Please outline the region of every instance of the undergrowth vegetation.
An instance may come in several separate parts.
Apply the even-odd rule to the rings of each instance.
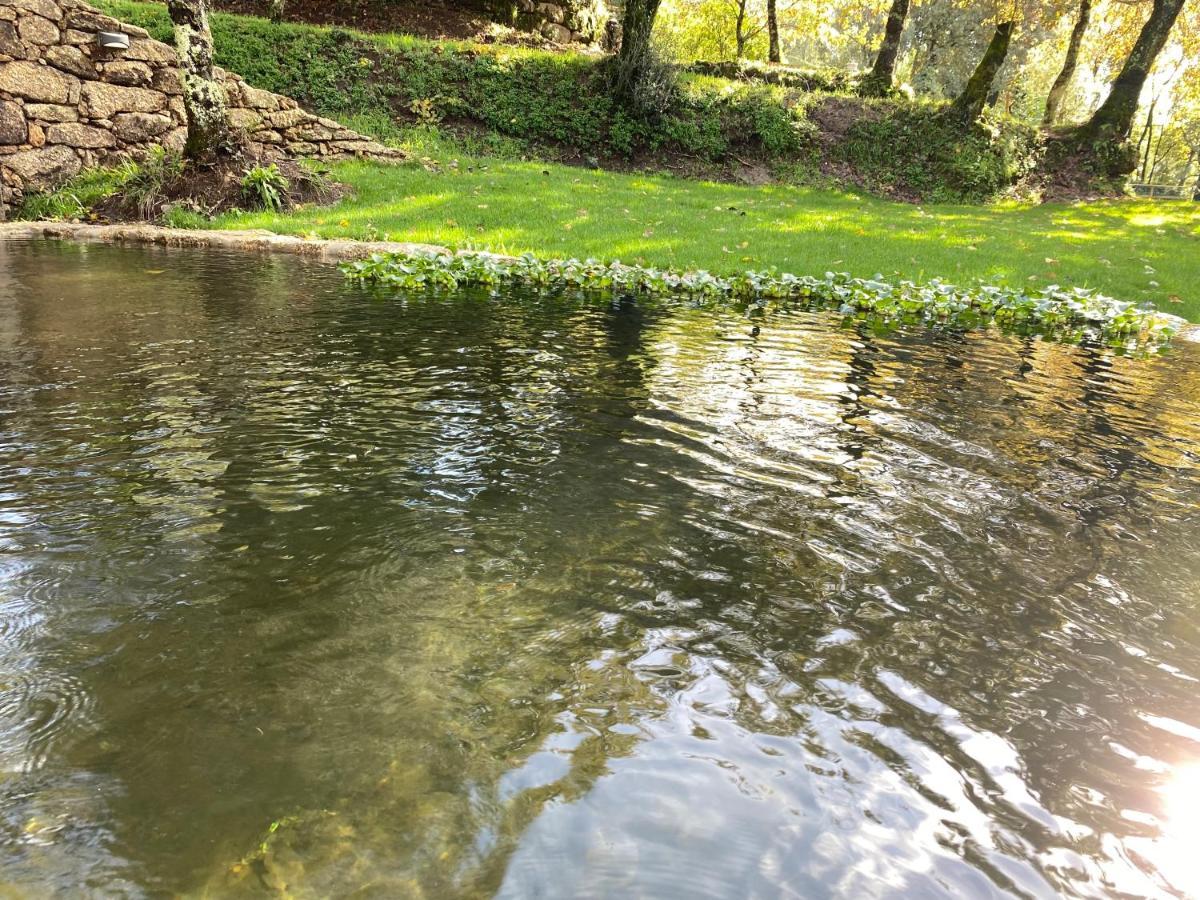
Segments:
[[[955,327],[975,327],[992,321],[1003,328],[1050,335],[1063,340],[1102,340],[1115,347],[1148,347],[1168,341],[1176,329],[1151,306],[1124,302],[1082,288],[1029,290],[983,285],[967,289],[935,280],[922,284],[853,277],[845,273],[828,272],[819,277],[767,271],[749,271],[730,276],[718,276],[705,271],[681,272],[590,260],[543,260],[534,256],[504,257],[486,253],[414,253],[406,254],[374,254],[370,258],[343,264],[343,272],[353,280],[406,290],[455,289],[467,285],[496,286],[517,283],[552,289],[652,297],[684,297],[704,301],[739,301],[751,304],[750,313],[762,312],[771,301],[832,307],[844,314],[886,322],[946,324]]]
[[[902,102],[879,100],[864,103],[866,113],[851,124],[832,154],[853,166],[868,187],[882,193],[898,189],[924,199],[949,201],[995,196],[1033,171],[1041,143],[1036,129],[986,112],[983,120],[969,129],[941,114],[940,108],[917,101]]]
[[[399,35],[376,35],[218,14],[212,20],[218,63],[258,87],[291,96],[311,109],[393,142],[410,126],[436,127],[477,140],[484,134],[496,149],[620,168],[635,166],[708,176],[740,175],[746,166],[767,170],[773,177],[805,182],[848,181],[908,199],[931,198],[976,201],[992,198],[1010,188],[1031,167],[1037,142],[1032,131],[1000,115],[979,126],[951,125],[939,105],[896,98],[868,103],[848,96],[843,78],[797,71],[768,78],[753,68],[678,73],[675,89],[665,89],[653,112],[630,113],[606,89],[604,60],[592,55],[430,41]],[[163,5],[121,0],[100,0],[99,5],[120,19],[144,27],[161,40],[171,40],[170,22]],[[816,112],[827,102],[853,106],[854,127],[824,134]]]
[[[86,170],[50,192],[27,194],[16,213],[19,220],[155,221],[172,227],[196,228],[210,226],[214,216],[235,211],[256,210],[279,213],[311,203],[327,203],[339,198],[341,190],[314,163],[283,158],[271,162],[248,155],[235,154],[211,164],[199,165],[158,146],[140,159],[126,161],[114,167]]]
[[[69,220],[86,218],[94,207],[120,190],[137,172],[137,164],[128,164],[113,168],[101,168],[86,170],[54,191],[27,195],[17,213],[18,219],[33,220]]]

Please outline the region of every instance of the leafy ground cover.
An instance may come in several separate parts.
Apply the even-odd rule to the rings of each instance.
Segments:
[[[1196,290],[1200,253],[1200,204],[1184,202],[1112,201],[1070,204],[968,206],[899,204],[859,194],[776,185],[752,187],[679,178],[583,170],[554,164],[448,156],[445,147],[412,146],[425,163],[393,166],[354,161],[334,166],[333,177],[351,187],[355,195],[330,208],[306,207],[286,213],[232,213],[216,220],[216,228],[265,228],[282,233],[346,238],[403,240],[516,254],[531,252],[545,259],[571,257],[728,274],[771,267],[801,275],[822,276],[827,270],[923,282],[937,277],[960,285],[978,281],[1041,289],[1053,284],[1093,289],[1122,300],[1154,302],[1160,309],[1200,322],[1200,295]]]
[[[771,270],[742,272],[725,278],[705,271],[686,272],[588,260],[543,260],[529,254],[513,258],[484,253],[417,252],[377,254],[341,265],[347,277],[367,284],[404,289],[457,289],[467,284],[493,288],[514,283],[555,290],[616,296],[683,297],[698,301],[736,302],[752,317],[764,314],[773,303],[837,309],[844,316],[886,326],[911,323],[967,328],[991,323],[1026,334],[1040,334],[1067,341],[1102,340],[1114,347],[1131,349],[1152,348],[1173,337],[1176,322],[1158,314],[1151,305],[1116,300],[1085,289],[1048,288],[1044,290],[987,286],[963,288],[937,280],[921,284],[858,278],[831,272],[822,277],[803,276]]]

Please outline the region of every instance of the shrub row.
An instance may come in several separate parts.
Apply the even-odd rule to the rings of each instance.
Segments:
[[[753,61],[696,61],[685,66],[685,71],[696,74],[775,85],[807,91],[837,92],[849,90],[853,85],[853,80],[848,73],[834,70],[819,70],[769,64]]]
[[[945,114],[943,105],[915,101],[879,100],[864,104],[865,114],[852,124],[832,153],[852,167],[868,185],[885,190],[899,185],[908,192],[933,201],[955,201],[991,197],[1005,190],[1034,169],[1042,143],[1036,129],[989,112],[980,123],[967,127]]]

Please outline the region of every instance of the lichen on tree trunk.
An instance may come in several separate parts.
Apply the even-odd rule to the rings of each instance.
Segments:
[[[996,77],[1006,59],[1010,45],[1015,23],[1008,21],[997,24],[991,40],[985,53],[964,90],[956,99],[951,107],[950,113],[965,123],[972,123],[980,118]]]
[[[1063,65],[1048,94],[1046,108],[1042,123],[1044,127],[1050,127],[1058,122],[1062,103],[1077,66],[1082,41],[1089,24],[1093,0],[1080,0],[1079,12],[1070,37]]]
[[[1109,95],[1084,128],[1083,133],[1090,138],[1104,138],[1120,143],[1129,138],[1140,96],[1151,68],[1166,43],[1172,28],[1186,0],[1154,0],[1151,12],[1111,89]]]
[[[891,90],[904,27],[909,12],[910,0],[893,0],[886,23],[884,36],[871,70],[860,85],[860,93],[869,96],[883,96]]]
[[[286,0],[269,0],[269,17],[272,22],[279,23],[284,20],[285,14]]]
[[[207,0],[166,0],[173,26],[184,86],[184,99],[187,115],[188,133],[185,152],[189,158],[200,159],[211,156],[227,146],[229,139],[229,129],[224,88],[215,78],[213,58],[213,42],[208,20]]]

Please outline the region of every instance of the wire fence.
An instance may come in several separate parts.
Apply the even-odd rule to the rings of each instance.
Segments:
[[[1195,189],[1177,185],[1142,183],[1131,183],[1130,188],[1139,197],[1155,199],[1186,199],[1197,200],[1200,196],[1200,188]]]

